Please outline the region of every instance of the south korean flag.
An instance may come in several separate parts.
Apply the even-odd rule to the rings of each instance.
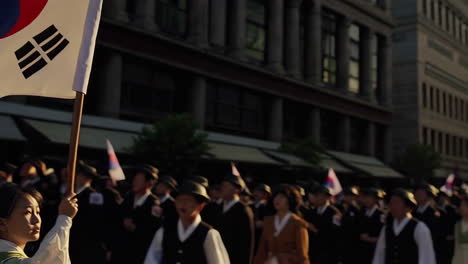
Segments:
[[[85,93],[87,89],[103,0],[1,0],[0,8],[0,97],[11,95],[29,95],[71,99],[75,97],[75,91]]]

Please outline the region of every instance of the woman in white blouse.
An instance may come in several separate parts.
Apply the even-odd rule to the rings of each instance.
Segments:
[[[4,183],[0,185],[0,264],[43,264],[47,263],[62,264],[70,264],[70,259],[68,251],[69,237],[70,230],[72,223],[72,219],[76,214],[78,210],[77,205],[77,199],[73,199],[67,198],[62,201],[59,208],[59,215],[55,225],[46,236],[43,240],[38,250],[34,256],[29,257],[24,253],[24,249],[27,243],[39,240],[41,227],[40,206],[42,201],[42,197],[40,193],[31,188],[22,188],[14,184]]]

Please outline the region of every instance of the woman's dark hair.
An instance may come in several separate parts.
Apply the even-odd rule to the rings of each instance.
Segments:
[[[25,187],[23,188],[15,184],[11,183],[0,183],[0,218],[8,218],[11,214],[20,198],[24,197],[26,194],[32,196],[38,203],[40,207],[43,202],[43,197],[38,191],[31,187]]]
[[[294,213],[299,215],[300,213],[299,208],[302,203],[302,198],[299,193],[297,189],[294,186],[286,184],[282,184],[277,187],[272,196],[271,202],[272,201],[273,201],[277,195],[281,194],[285,196],[287,198],[289,206],[289,210]]]

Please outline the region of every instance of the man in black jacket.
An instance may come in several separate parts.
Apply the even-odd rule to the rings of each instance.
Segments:
[[[156,231],[161,225],[161,218],[159,214],[155,212],[159,202],[158,198],[152,194],[151,190],[158,177],[158,170],[150,165],[143,165],[136,169],[132,182],[132,190],[125,198],[121,206],[122,220],[122,227],[123,229],[121,243],[121,249],[116,252],[113,258],[113,263],[142,263],[144,259],[149,246]]]
[[[239,177],[229,173],[224,179],[221,185],[221,194],[223,199],[222,212],[219,218],[219,222],[216,227],[220,233],[229,255],[231,264],[249,264],[252,262],[254,246],[254,233],[253,212],[249,206],[240,201],[239,195],[246,186],[243,180]]]
[[[333,264],[337,263],[339,258],[338,243],[337,243],[339,227],[341,223],[342,216],[338,209],[332,205],[330,200],[332,196],[329,188],[321,185],[310,190],[309,199],[313,204],[313,209],[308,210],[305,215],[305,220],[311,224],[309,235],[309,251],[310,259],[312,264]]]
[[[174,199],[171,195],[172,192],[176,191],[178,185],[176,180],[172,177],[167,175],[161,177],[157,184],[155,188],[156,190],[156,194],[160,200],[160,206],[162,209],[162,213],[164,222],[169,222],[177,220],[177,214],[175,206]]]
[[[103,238],[105,234],[103,231],[104,224],[102,214],[105,201],[103,195],[91,187],[92,182],[98,178],[97,170],[82,161],[77,164],[76,179],[76,197],[78,200],[79,212],[73,220],[73,225],[70,232],[70,256],[72,263],[81,264],[97,264],[104,263],[106,258],[106,249]]]
[[[271,196],[271,189],[269,185],[263,184],[258,184],[253,190],[253,194],[255,201],[251,206],[254,214],[255,236],[255,253],[257,248],[259,240],[261,236],[263,228],[263,223],[264,217],[273,214],[267,209],[267,204]]]

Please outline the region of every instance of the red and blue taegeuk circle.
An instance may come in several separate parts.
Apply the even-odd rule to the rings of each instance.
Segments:
[[[48,0],[0,0],[0,39],[5,38],[11,36],[20,31],[26,27],[30,24],[36,19],[47,4]]]

